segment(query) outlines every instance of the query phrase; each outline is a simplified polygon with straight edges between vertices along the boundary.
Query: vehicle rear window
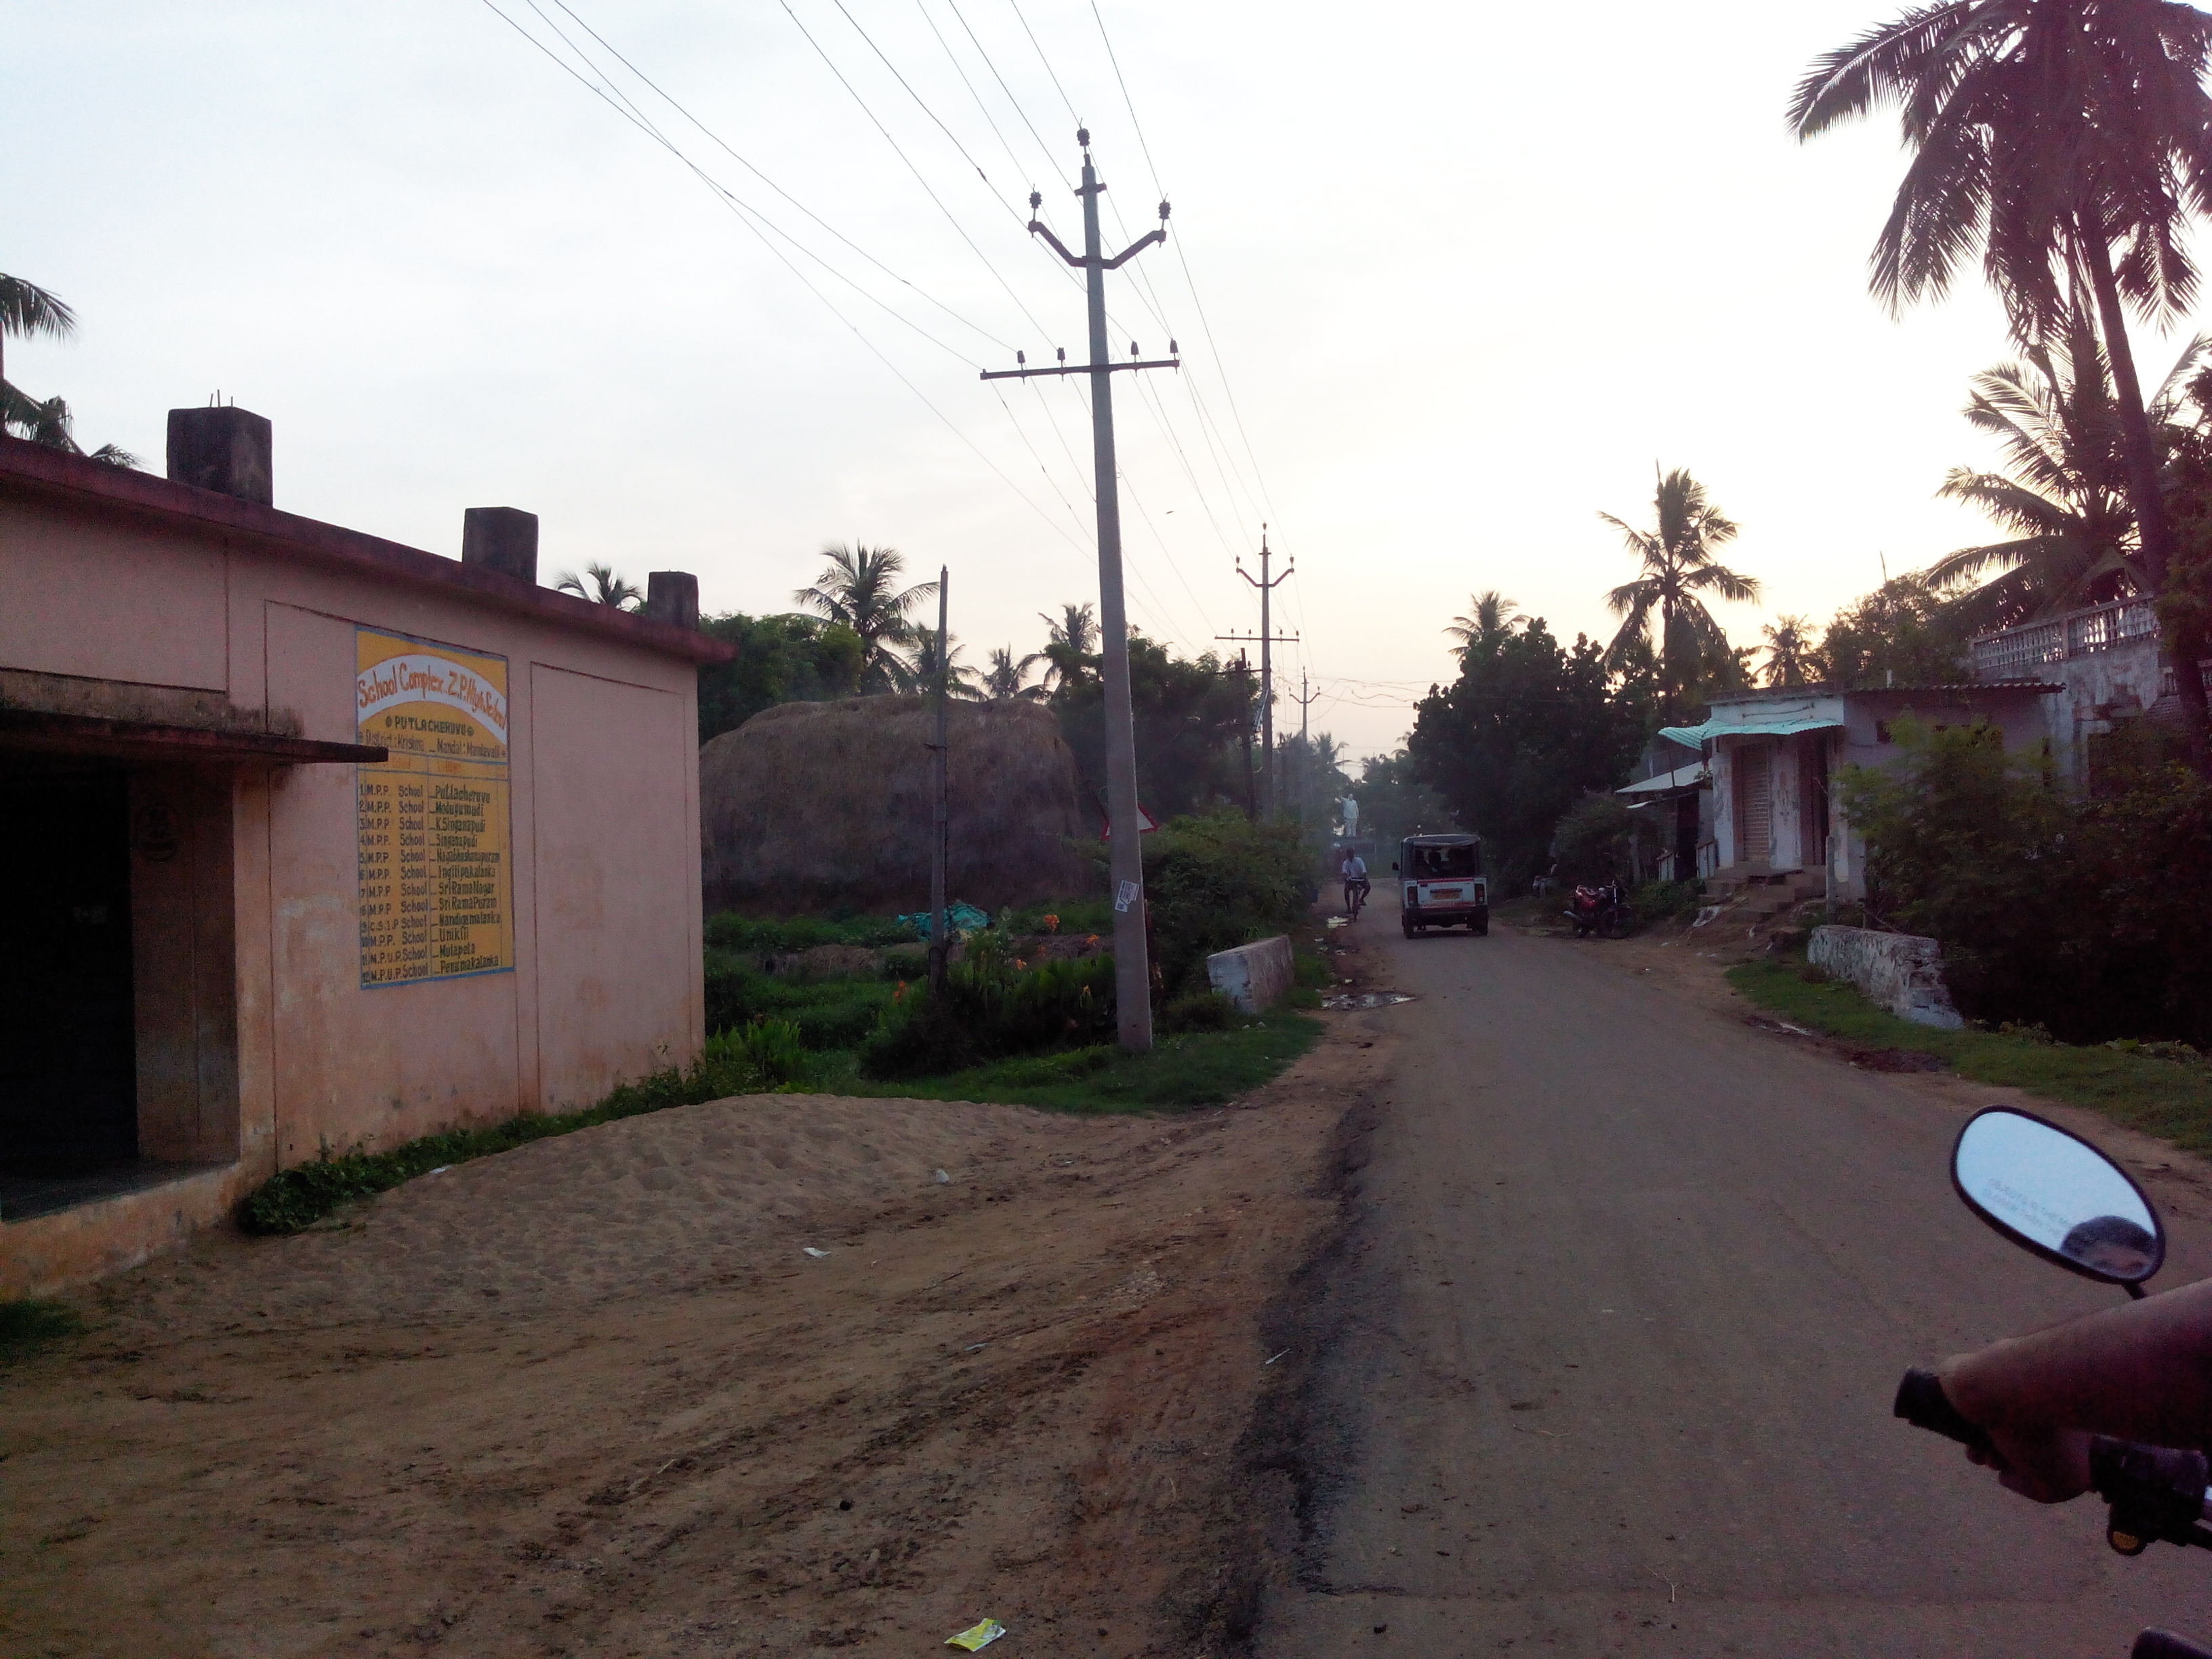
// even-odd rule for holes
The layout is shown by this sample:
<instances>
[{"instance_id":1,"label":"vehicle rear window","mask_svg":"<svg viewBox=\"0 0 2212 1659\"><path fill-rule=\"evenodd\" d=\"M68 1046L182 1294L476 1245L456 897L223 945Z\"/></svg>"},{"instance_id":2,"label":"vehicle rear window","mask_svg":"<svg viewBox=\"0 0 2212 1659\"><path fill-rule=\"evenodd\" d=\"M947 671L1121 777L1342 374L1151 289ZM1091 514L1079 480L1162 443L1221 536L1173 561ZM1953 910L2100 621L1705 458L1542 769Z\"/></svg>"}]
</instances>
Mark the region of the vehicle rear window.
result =
<instances>
[{"instance_id":1,"label":"vehicle rear window","mask_svg":"<svg viewBox=\"0 0 2212 1659\"><path fill-rule=\"evenodd\" d=\"M1480 873L1480 847L1474 843L1456 846L1412 848L1410 870L1417 880L1449 879L1477 876Z\"/></svg>"}]
</instances>

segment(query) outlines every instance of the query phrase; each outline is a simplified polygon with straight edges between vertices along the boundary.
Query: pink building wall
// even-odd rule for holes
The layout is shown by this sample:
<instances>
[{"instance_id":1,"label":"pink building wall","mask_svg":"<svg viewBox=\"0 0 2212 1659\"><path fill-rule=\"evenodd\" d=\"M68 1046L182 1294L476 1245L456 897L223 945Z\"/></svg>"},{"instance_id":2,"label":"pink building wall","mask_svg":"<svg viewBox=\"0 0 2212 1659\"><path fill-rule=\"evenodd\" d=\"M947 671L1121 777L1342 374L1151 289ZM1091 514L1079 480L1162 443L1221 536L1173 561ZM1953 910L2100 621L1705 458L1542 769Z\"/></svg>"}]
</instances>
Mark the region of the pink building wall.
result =
<instances>
[{"instance_id":1,"label":"pink building wall","mask_svg":"<svg viewBox=\"0 0 2212 1659\"><path fill-rule=\"evenodd\" d=\"M507 659L514 966L511 970L365 989L361 983L355 768L349 764L132 763L132 803L159 799L177 825L181 853L131 866L142 1154L202 1167L172 1186L0 1225L0 1296L52 1288L125 1265L217 1218L275 1170L329 1153L390 1146L436 1130L592 1103L621 1080L696 1058L703 1040L696 748L696 665L726 651L694 632L586 605L522 581L214 494L3 441L0 456L0 708L43 708L355 743L356 627L371 627Z\"/></svg>"}]
</instances>

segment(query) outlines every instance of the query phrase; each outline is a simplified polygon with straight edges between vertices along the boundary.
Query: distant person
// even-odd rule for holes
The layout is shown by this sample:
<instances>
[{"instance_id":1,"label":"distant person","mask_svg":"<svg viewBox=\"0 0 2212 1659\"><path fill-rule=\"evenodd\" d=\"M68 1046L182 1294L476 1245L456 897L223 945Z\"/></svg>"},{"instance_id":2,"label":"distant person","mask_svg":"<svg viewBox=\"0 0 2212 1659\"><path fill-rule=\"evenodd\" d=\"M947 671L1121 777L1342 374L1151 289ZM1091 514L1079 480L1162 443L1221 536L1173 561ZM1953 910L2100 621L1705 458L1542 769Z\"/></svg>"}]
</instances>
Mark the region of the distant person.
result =
<instances>
[{"instance_id":1,"label":"distant person","mask_svg":"<svg viewBox=\"0 0 2212 1659\"><path fill-rule=\"evenodd\" d=\"M1352 848L1343 848L1340 866L1340 873L1344 884L1345 908L1347 915L1356 915L1358 908L1355 899L1363 902L1370 888L1365 863Z\"/></svg>"}]
</instances>

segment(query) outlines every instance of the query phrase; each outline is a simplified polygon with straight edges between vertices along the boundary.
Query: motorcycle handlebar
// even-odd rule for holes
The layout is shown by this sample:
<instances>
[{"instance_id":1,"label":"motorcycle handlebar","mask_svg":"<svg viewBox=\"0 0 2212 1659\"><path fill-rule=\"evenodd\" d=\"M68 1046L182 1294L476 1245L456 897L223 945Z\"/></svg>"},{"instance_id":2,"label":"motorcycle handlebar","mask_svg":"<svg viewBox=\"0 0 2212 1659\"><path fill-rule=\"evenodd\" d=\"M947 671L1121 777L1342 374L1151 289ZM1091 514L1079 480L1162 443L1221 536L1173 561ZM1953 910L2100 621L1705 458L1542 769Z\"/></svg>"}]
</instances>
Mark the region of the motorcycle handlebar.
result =
<instances>
[{"instance_id":1,"label":"motorcycle handlebar","mask_svg":"<svg viewBox=\"0 0 2212 1659\"><path fill-rule=\"evenodd\" d=\"M1901 1380L1893 1407L1894 1415L1920 1428L1945 1436L1968 1448L1988 1452L1994 1449L1984 1431L1956 1411L1934 1372L1919 1367L1907 1370Z\"/></svg>"},{"instance_id":2,"label":"motorcycle handlebar","mask_svg":"<svg viewBox=\"0 0 2212 1659\"><path fill-rule=\"evenodd\" d=\"M2122 1553L2137 1554L2154 1540L2212 1547L2212 1534L2200 1523L2208 1515L2207 1488L2212 1482L2212 1466L2203 1453L2149 1446L2095 1435L2090 1443L2091 1486L2112 1508L2107 1539ZM1933 1371L1913 1367L1902 1377L1893 1407L1895 1416L1979 1451L1994 1449L1985 1431L1957 1412Z\"/></svg>"}]
</instances>

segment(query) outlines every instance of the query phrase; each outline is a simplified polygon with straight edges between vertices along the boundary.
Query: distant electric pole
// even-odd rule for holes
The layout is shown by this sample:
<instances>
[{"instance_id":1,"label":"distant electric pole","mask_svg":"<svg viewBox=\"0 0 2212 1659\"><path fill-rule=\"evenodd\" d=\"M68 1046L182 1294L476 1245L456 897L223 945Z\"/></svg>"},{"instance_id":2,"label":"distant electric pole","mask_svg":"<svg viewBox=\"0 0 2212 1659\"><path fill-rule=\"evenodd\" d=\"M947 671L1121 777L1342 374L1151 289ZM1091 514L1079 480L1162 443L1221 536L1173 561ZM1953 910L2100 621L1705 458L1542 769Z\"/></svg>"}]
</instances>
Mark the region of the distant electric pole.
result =
<instances>
[{"instance_id":1,"label":"distant electric pole","mask_svg":"<svg viewBox=\"0 0 2212 1659\"><path fill-rule=\"evenodd\" d=\"M1091 377L1094 447L1110 859L1114 890L1118 1034L1122 1047L1136 1053L1152 1047L1151 979L1146 937L1140 821L1136 778L1111 398L1111 375L1115 371L1180 366L1177 345L1170 339L1169 359L1143 362L1133 342L1128 363L1109 362L1103 276L1152 243L1164 243L1169 203L1158 204L1160 226L1110 259L1103 255L1097 199L1105 188L1097 179L1086 128L1076 134L1084 152L1079 194L1083 202L1085 251L1079 258L1036 217L1026 227L1085 276L1091 362L1067 367L1063 348L1057 368L983 373L982 380L1088 374ZM1031 192L1032 213L1042 208L1042 194Z\"/></svg>"},{"instance_id":2,"label":"distant electric pole","mask_svg":"<svg viewBox=\"0 0 2212 1659\"><path fill-rule=\"evenodd\" d=\"M1306 669L1301 667L1301 690L1297 698L1301 707L1299 766L1301 769L1301 807L1306 804L1304 799L1313 772L1313 756L1309 732L1309 714L1310 704L1318 699L1320 694L1309 691Z\"/></svg>"},{"instance_id":3,"label":"distant electric pole","mask_svg":"<svg viewBox=\"0 0 2212 1659\"><path fill-rule=\"evenodd\" d=\"M1295 573L1295 555L1281 576L1268 576L1271 554L1263 523L1261 577L1256 579L1243 568L1239 555L1236 572L1260 591L1261 604L1261 629L1256 638L1261 647L1261 712L1262 726L1263 779L1262 794L1266 816L1272 820L1277 811L1276 761L1272 719L1273 700L1272 646L1279 638L1287 642L1295 641L1297 635L1277 636L1271 630L1271 592ZM1247 634L1215 636L1227 641L1251 641L1256 637Z\"/></svg>"},{"instance_id":4,"label":"distant electric pole","mask_svg":"<svg viewBox=\"0 0 2212 1659\"><path fill-rule=\"evenodd\" d=\"M928 955L928 979L933 994L942 992L949 956L947 898L947 867L949 847L949 820L947 789L949 666L948 653L949 567L941 567L939 586L940 613L937 635L937 680L933 776L933 830L931 855L931 940Z\"/></svg>"}]
</instances>

